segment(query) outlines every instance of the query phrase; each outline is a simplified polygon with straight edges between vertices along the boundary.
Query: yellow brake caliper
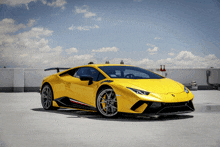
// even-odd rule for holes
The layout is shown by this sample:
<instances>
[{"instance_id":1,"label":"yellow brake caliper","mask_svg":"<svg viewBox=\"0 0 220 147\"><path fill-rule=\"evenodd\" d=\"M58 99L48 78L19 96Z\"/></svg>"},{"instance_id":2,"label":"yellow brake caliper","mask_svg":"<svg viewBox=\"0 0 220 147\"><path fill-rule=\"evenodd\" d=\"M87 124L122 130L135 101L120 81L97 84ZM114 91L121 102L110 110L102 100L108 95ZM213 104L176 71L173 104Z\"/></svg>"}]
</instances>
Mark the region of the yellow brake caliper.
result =
<instances>
[{"instance_id":1,"label":"yellow brake caliper","mask_svg":"<svg viewBox=\"0 0 220 147\"><path fill-rule=\"evenodd\" d=\"M103 98L101 102L102 102L102 108L105 108L106 104L104 101L106 100L106 94L101 98ZM105 109L104 109L105 111L107 110Z\"/></svg>"}]
</instances>

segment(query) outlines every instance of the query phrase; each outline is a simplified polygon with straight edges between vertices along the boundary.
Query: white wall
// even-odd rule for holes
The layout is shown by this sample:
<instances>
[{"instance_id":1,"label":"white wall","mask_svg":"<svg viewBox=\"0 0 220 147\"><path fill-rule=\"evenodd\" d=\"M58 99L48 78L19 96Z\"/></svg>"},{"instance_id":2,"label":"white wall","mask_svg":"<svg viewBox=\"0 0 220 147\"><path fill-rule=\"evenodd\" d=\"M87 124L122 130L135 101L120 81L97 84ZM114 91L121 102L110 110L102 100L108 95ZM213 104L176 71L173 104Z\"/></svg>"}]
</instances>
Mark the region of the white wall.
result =
<instances>
[{"instance_id":1,"label":"white wall","mask_svg":"<svg viewBox=\"0 0 220 147\"><path fill-rule=\"evenodd\" d=\"M44 71L44 69L20 69L14 68L16 69L4 68L0 68L0 92L3 91L25 91L24 88L34 90L38 89L41 85L43 78L43 77L48 76L56 72L55 70L53 71ZM202 85L202 86L207 85L206 80L206 71L209 70L211 71L211 75L209 79L210 83L219 83L220 85L220 69L166 69L166 72L160 72L155 69L148 69L154 72L163 75L164 77L167 72L167 78L169 78L179 82L187 86L189 86L192 81L196 81L196 82L199 86Z\"/></svg>"},{"instance_id":2,"label":"white wall","mask_svg":"<svg viewBox=\"0 0 220 147\"><path fill-rule=\"evenodd\" d=\"M24 83L24 87L40 87L43 79L43 77L48 76L52 74L56 73L56 71L44 71L44 69L25 69L24 72L24 78L25 76Z\"/></svg>"},{"instance_id":3,"label":"white wall","mask_svg":"<svg viewBox=\"0 0 220 147\"><path fill-rule=\"evenodd\" d=\"M0 87L13 87L14 79L14 69L0 68Z\"/></svg>"},{"instance_id":4,"label":"white wall","mask_svg":"<svg viewBox=\"0 0 220 147\"><path fill-rule=\"evenodd\" d=\"M209 81L211 83L216 83L220 84L220 69L210 69L211 73Z\"/></svg>"},{"instance_id":5,"label":"white wall","mask_svg":"<svg viewBox=\"0 0 220 147\"><path fill-rule=\"evenodd\" d=\"M166 69L166 72L161 72L156 70L157 69L152 69L150 70L161 75L165 76L165 73L168 75L165 77L172 79L181 83L187 86L193 81L197 81L195 82L199 85L207 85L206 79L207 81L206 75L206 71L209 70L211 71L211 76L209 78L209 82L213 84L214 83L219 83L220 85L220 69Z\"/></svg>"},{"instance_id":6,"label":"white wall","mask_svg":"<svg viewBox=\"0 0 220 147\"><path fill-rule=\"evenodd\" d=\"M189 84L193 81L197 81L195 82L199 85L207 85L206 80L206 69L167 69L167 78L170 78L175 80L185 85L191 85Z\"/></svg>"}]
</instances>

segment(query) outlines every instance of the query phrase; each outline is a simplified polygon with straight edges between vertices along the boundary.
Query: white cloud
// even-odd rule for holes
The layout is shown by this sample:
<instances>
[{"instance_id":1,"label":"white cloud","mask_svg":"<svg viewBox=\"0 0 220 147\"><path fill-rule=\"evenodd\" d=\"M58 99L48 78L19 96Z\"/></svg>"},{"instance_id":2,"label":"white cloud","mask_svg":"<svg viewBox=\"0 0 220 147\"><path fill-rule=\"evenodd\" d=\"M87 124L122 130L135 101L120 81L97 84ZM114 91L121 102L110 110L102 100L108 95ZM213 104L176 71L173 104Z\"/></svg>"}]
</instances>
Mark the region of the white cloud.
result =
<instances>
[{"instance_id":1,"label":"white cloud","mask_svg":"<svg viewBox=\"0 0 220 147\"><path fill-rule=\"evenodd\" d=\"M46 45L40 48L39 49L40 52L50 52L51 51L51 47L50 49L49 45Z\"/></svg>"},{"instance_id":2,"label":"white cloud","mask_svg":"<svg viewBox=\"0 0 220 147\"><path fill-rule=\"evenodd\" d=\"M4 4L9 5L13 7L20 6L24 4L25 6L26 4L26 8L29 10L28 4L31 2L35 2L38 0L1 0L0 4Z\"/></svg>"},{"instance_id":3,"label":"white cloud","mask_svg":"<svg viewBox=\"0 0 220 147\"><path fill-rule=\"evenodd\" d=\"M1 21L0 22L0 30L1 34L5 34L15 32L21 29L27 27L23 24L19 24L17 25L13 19L9 18L6 18Z\"/></svg>"},{"instance_id":4,"label":"white cloud","mask_svg":"<svg viewBox=\"0 0 220 147\"><path fill-rule=\"evenodd\" d=\"M158 49L159 48L155 46L155 45L147 43L146 45L150 47L152 47L152 50L151 48L147 48L149 49L147 50L151 56L152 55L157 54Z\"/></svg>"},{"instance_id":5,"label":"white cloud","mask_svg":"<svg viewBox=\"0 0 220 147\"><path fill-rule=\"evenodd\" d=\"M90 54L86 54L84 55L77 55L73 56L73 59L76 60L88 60L92 58L94 56Z\"/></svg>"},{"instance_id":6,"label":"white cloud","mask_svg":"<svg viewBox=\"0 0 220 147\"><path fill-rule=\"evenodd\" d=\"M0 42L1 40L0 49L0 66L26 68L44 68L57 66L68 67L74 67L74 66L86 64L91 61L97 63L97 61L93 54L78 55L66 54L62 54L63 50L61 46L51 47L50 42L47 38L53 34L53 31L48 29L36 27L31 28L27 32L21 29L26 26L22 24L16 24L13 19L7 19L3 21L0 21L1 25L1 29L5 31L0 31ZM78 50L74 48L64 50L68 53L76 53ZM10 27L13 26L13 30L11 30L7 27ZM13 32L13 34L10 33Z\"/></svg>"},{"instance_id":7,"label":"white cloud","mask_svg":"<svg viewBox=\"0 0 220 147\"><path fill-rule=\"evenodd\" d=\"M105 47L101 48L97 50L92 50L92 52L117 52L119 49L116 47Z\"/></svg>"},{"instance_id":8,"label":"white cloud","mask_svg":"<svg viewBox=\"0 0 220 147\"><path fill-rule=\"evenodd\" d=\"M146 65L145 66L153 65L154 63L154 61L147 58L145 58L141 60L135 62L136 65L142 66Z\"/></svg>"},{"instance_id":9,"label":"white cloud","mask_svg":"<svg viewBox=\"0 0 220 147\"><path fill-rule=\"evenodd\" d=\"M56 52L57 53L61 53L62 51L62 47L60 46L58 46L52 49L52 50Z\"/></svg>"},{"instance_id":10,"label":"white cloud","mask_svg":"<svg viewBox=\"0 0 220 147\"><path fill-rule=\"evenodd\" d=\"M110 64L120 64L121 60L123 60L124 64L128 65L132 65L146 68L147 67L151 67L155 65L155 62L154 61L147 58L142 59L138 60L135 60L130 58L116 58L109 60ZM101 62L104 63L104 61Z\"/></svg>"},{"instance_id":11,"label":"white cloud","mask_svg":"<svg viewBox=\"0 0 220 147\"><path fill-rule=\"evenodd\" d=\"M97 63L99 62L94 58L95 57L91 54L85 54L81 55L77 55L71 56L62 61L62 66L66 65L67 67L70 66L72 67L77 66L85 65L92 61L92 62Z\"/></svg>"},{"instance_id":12,"label":"white cloud","mask_svg":"<svg viewBox=\"0 0 220 147\"><path fill-rule=\"evenodd\" d=\"M81 7L79 7L75 6L75 11L77 14L82 13L83 13L85 18L88 18L96 16L96 13L93 13L89 11L89 7L85 5Z\"/></svg>"},{"instance_id":13,"label":"white cloud","mask_svg":"<svg viewBox=\"0 0 220 147\"><path fill-rule=\"evenodd\" d=\"M16 6L24 4L27 4L33 1L34 2L38 1L36 0L4 0L0 2L0 4L6 4L12 6Z\"/></svg>"},{"instance_id":14,"label":"white cloud","mask_svg":"<svg viewBox=\"0 0 220 147\"><path fill-rule=\"evenodd\" d=\"M24 38L41 38L43 36L51 36L53 32L53 31L47 29L35 27L30 30L30 31L18 34L19 37Z\"/></svg>"},{"instance_id":15,"label":"white cloud","mask_svg":"<svg viewBox=\"0 0 220 147\"><path fill-rule=\"evenodd\" d=\"M158 54L156 52L152 52L148 53L151 55Z\"/></svg>"},{"instance_id":16,"label":"white cloud","mask_svg":"<svg viewBox=\"0 0 220 147\"><path fill-rule=\"evenodd\" d=\"M147 43L146 45L151 47L155 47L155 45Z\"/></svg>"},{"instance_id":17,"label":"white cloud","mask_svg":"<svg viewBox=\"0 0 220 147\"><path fill-rule=\"evenodd\" d=\"M35 19L31 19L28 21L28 25L27 23L28 27L34 26L32 25L35 23Z\"/></svg>"},{"instance_id":18,"label":"white cloud","mask_svg":"<svg viewBox=\"0 0 220 147\"><path fill-rule=\"evenodd\" d=\"M20 6L24 4L29 11L28 3L29 4L31 2L37 2L37 0L1 0L0 4L4 4L9 5L13 7ZM45 5L47 4L48 6L55 7L61 7L61 9L65 9L65 4L67 4L66 0L53 0L52 2L48 2L45 0L41 0L41 2Z\"/></svg>"},{"instance_id":19,"label":"white cloud","mask_svg":"<svg viewBox=\"0 0 220 147\"><path fill-rule=\"evenodd\" d=\"M168 67L177 68L203 68L216 67L220 67L220 59L218 59L215 55L211 54L204 57L197 56L192 54L191 52L187 51L181 51L175 58L171 58L163 59L157 61L156 64L164 64L168 66Z\"/></svg>"},{"instance_id":20,"label":"white cloud","mask_svg":"<svg viewBox=\"0 0 220 147\"><path fill-rule=\"evenodd\" d=\"M63 5L67 4L66 0L58 0L54 1L50 2L52 3L48 2L47 4L48 6L55 7L62 7L60 8L65 9L65 6ZM44 3L45 5L45 1L41 1Z\"/></svg>"},{"instance_id":21,"label":"white cloud","mask_svg":"<svg viewBox=\"0 0 220 147\"><path fill-rule=\"evenodd\" d=\"M158 40L162 38L156 37L153 39Z\"/></svg>"},{"instance_id":22,"label":"white cloud","mask_svg":"<svg viewBox=\"0 0 220 147\"><path fill-rule=\"evenodd\" d=\"M22 31L22 26L26 26L22 24L16 24L13 19L9 19L2 21L7 24L1 25L1 29L6 30L0 32L0 42L1 40L0 49L0 67L6 66L24 68L44 68L57 66L68 67L72 67L80 65L86 64L91 61L97 63L97 59L92 54L76 55L72 56L71 52L73 54L79 51L75 48L66 49L65 51L71 54L62 54L63 50L62 46L50 47L50 41L46 38L53 34L53 31L48 29L36 27L31 28L27 31ZM13 24L14 30L11 30L7 28L12 26ZM2 24L1 20L0 23ZM13 34L10 33L13 32Z\"/></svg>"},{"instance_id":23,"label":"white cloud","mask_svg":"<svg viewBox=\"0 0 220 147\"><path fill-rule=\"evenodd\" d=\"M158 47L155 47L152 49L149 48L147 51L152 52L157 52L158 51Z\"/></svg>"},{"instance_id":24,"label":"white cloud","mask_svg":"<svg viewBox=\"0 0 220 147\"><path fill-rule=\"evenodd\" d=\"M75 28L73 25L67 29L71 30L74 30Z\"/></svg>"},{"instance_id":25,"label":"white cloud","mask_svg":"<svg viewBox=\"0 0 220 147\"><path fill-rule=\"evenodd\" d=\"M146 58L138 60L136 60L129 58L115 58L108 61L112 64L119 64L121 60L123 60L125 64L133 65L138 66L145 68L159 68L161 64L162 65L166 65L167 68L209 68L211 67L220 68L220 59L215 56L214 54L210 54L204 57L196 56L191 53L192 52L186 51L181 51L177 56L173 58L161 59L156 61ZM178 58L183 55L187 56L185 57L187 58ZM191 58L189 61L189 54ZM102 61L103 63L105 62L103 61Z\"/></svg>"},{"instance_id":26,"label":"white cloud","mask_svg":"<svg viewBox=\"0 0 220 147\"><path fill-rule=\"evenodd\" d=\"M168 53L168 55L172 56L176 55L172 52Z\"/></svg>"},{"instance_id":27,"label":"white cloud","mask_svg":"<svg viewBox=\"0 0 220 147\"><path fill-rule=\"evenodd\" d=\"M89 18L95 16L96 16L96 14L91 12L88 12L83 15L87 18Z\"/></svg>"},{"instance_id":28,"label":"white cloud","mask_svg":"<svg viewBox=\"0 0 220 147\"><path fill-rule=\"evenodd\" d=\"M42 27L25 28L28 24L18 24L12 19L7 18L0 21L0 67L6 66L19 67L23 68L27 67L32 68L52 67L56 66L73 67L79 65L87 64L88 62L92 61L95 63L105 63L106 58L103 59L97 58L95 56L97 52L117 52L119 49L116 47L104 47L96 50L92 50L93 54L75 55L74 56L70 53L78 53L76 48L65 49L65 51L71 54L62 54L64 49L60 46L51 47L49 38L53 33L53 31ZM120 63L122 59L126 63L124 64L129 64L143 67L144 68L158 68L161 64L166 66L168 68L209 68L211 67L220 68L220 59L215 56L214 54L210 54L203 57L198 56L189 51L182 51L166 59L162 59L155 61L147 58L135 60L131 58L119 58L107 59L112 63ZM159 50L156 46L151 44L147 44L150 48L148 52L151 53L155 53ZM23 30L24 28L29 29L26 31Z\"/></svg>"},{"instance_id":29,"label":"white cloud","mask_svg":"<svg viewBox=\"0 0 220 147\"><path fill-rule=\"evenodd\" d=\"M182 51L174 58L177 60L193 60L197 57L195 56L191 53L192 52L187 51Z\"/></svg>"},{"instance_id":30,"label":"white cloud","mask_svg":"<svg viewBox=\"0 0 220 147\"><path fill-rule=\"evenodd\" d=\"M14 20L12 19L5 19L1 21L0 20L1 27L0 29L5 31L0 31L0 62L1 66L7 66L9 65L15 67L42 67L47 65L44 64L48 63L47 66L52 65L56 61L60 58L60 54L62 51L62 47L58 46L52 49L49 45L49 41L45 38L52 35L53 31L48 29L35 27L30 29L29 31L24 31L22 32L22 29L26 26L23 24L16 24ZM16 34L19 31L21 31L20 33ZM13 34L10 33L13 32Z\"/></svg>"},{"instance_id":31,"label":"white cloud","mask_svg":"<svg viewBox=\"0 0 220 147\"><path fill-rule=\"evenodd\" d=\"M96 25L92 26L79 26L77 27L72 25L72 26L67 29L72 30L78 30L83 31L81 30L85 31L86 30L87 31L91 29L99 28L100 27Z\"/></svg>"},{"instance_id":32,"label":"white cloud","mask_svg":"<svg viewBox=\"0 0 220 147\"><path fill-rule=\"evenodd\" d=\"M76 6L75 7L75 12L78 13L87 13L88 9L88 6L85 5L80 8Z\"/></svg>"},{"instance_id":33,"label":"white cloud","mask_svg":"<svg viewBox=\"0 0 220 147\"><path fill-rule=\"evenodd\" d=\"M46 0L41 0L41 1L44 5L48 3L47 2Z\"/></svg>"},{"instance_id":34,"label":"white cloud","mask_svg":"<svg viewBox=\"0 0 220 147\"><path fill-rule=\"evenodd\" d=\"M28 54L22 54L19 56L24 57L28 56Z\"/></svg>"},{"instance_id":35,"label":"white cloud","mask_svg":"<svg viewBox=\"0 0 220 147\"><path fill-rule=\"evenodd\" d=\"M213 54L209 54L209 55L205 57L205 60L217 60L218 58Z\"/></svg>"},{"instance_id":36,"label":"white cloud","mask_svg":"<svg viewBox=\"0 0 220 147\"><path fill-rule=\"evenodd\" d=\"M159 48L155 46L153 49L150 48L147 50L151 56L152 55L157 54L158 49Z\"/></svg>"},{"instance_id":37,"label":"white cloud","mask_svg":"<svg viewBox=\"0 0 220 147\"><path fill-rule=\"evenodd\" d=\"M66 54L76 53L79 51L77 49L73 47L73 48L68 49L64 50L68 53Z\"/></svg>"},{"instance_id":38,"label":"white cloud","mask_svg":"<svg viewBox=\"0 0 220 147\"><path fill-rule=\"evenodd\" d=\"M100 17L99 17L95 20L100 21L103 19Z\"/></svg>"}]
</instances>

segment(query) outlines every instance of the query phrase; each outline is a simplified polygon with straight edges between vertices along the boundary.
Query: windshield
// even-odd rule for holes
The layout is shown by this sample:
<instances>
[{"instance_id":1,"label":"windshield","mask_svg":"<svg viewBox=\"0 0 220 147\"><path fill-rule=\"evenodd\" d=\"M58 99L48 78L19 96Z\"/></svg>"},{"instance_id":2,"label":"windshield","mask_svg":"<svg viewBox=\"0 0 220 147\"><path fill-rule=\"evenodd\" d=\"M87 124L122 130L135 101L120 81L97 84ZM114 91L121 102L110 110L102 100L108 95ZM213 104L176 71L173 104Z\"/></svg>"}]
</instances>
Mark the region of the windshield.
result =
<instances>
[{"instance_id":1,"label":"windshield","mask_svg":"<svg viewBox=\"0 0 220 147\"><path fill-rule=\"evenodd\" d=\"M163 77L156 74L147 70L137 67L125 66L100 66L99 68L106 73L109 77L114 78L119 78L136 79L159 79L163 78Z\"/></svg>"}]
</instances>

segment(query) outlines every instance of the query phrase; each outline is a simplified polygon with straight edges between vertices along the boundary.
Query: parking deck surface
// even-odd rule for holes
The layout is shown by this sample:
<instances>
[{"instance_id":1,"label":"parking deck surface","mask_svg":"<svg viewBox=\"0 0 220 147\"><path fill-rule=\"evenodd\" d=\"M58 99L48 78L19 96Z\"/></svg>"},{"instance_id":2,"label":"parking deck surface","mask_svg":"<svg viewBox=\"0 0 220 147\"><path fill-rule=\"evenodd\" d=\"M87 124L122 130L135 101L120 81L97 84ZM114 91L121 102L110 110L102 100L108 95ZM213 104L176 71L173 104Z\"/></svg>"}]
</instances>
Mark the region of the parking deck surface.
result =
<instances>
[{"instance_id":1,"label":"parking deck surface","mask_svg":"<svg viewBox=\"0 0 220 147\"><path fill-rule=\"evenodd\" d=\"M194 103L196 111L191 113L162 117L137 117L126 115L111 119L107 119L102 117L95 112L89 112L70 109L61 109L54 111L45 111L41 106L39 93L0 93L0 147L37 147L41 146L54 147L66 146L71 147L80 146L99 147L103 146L128 147L140 147L144 146L157 147L165 146L170 147L183 146L200 147L207 146L220 147L220 91L215 90L207 91L200 91L191 91L194 95Z\"/></svg>"}]
</instances>

